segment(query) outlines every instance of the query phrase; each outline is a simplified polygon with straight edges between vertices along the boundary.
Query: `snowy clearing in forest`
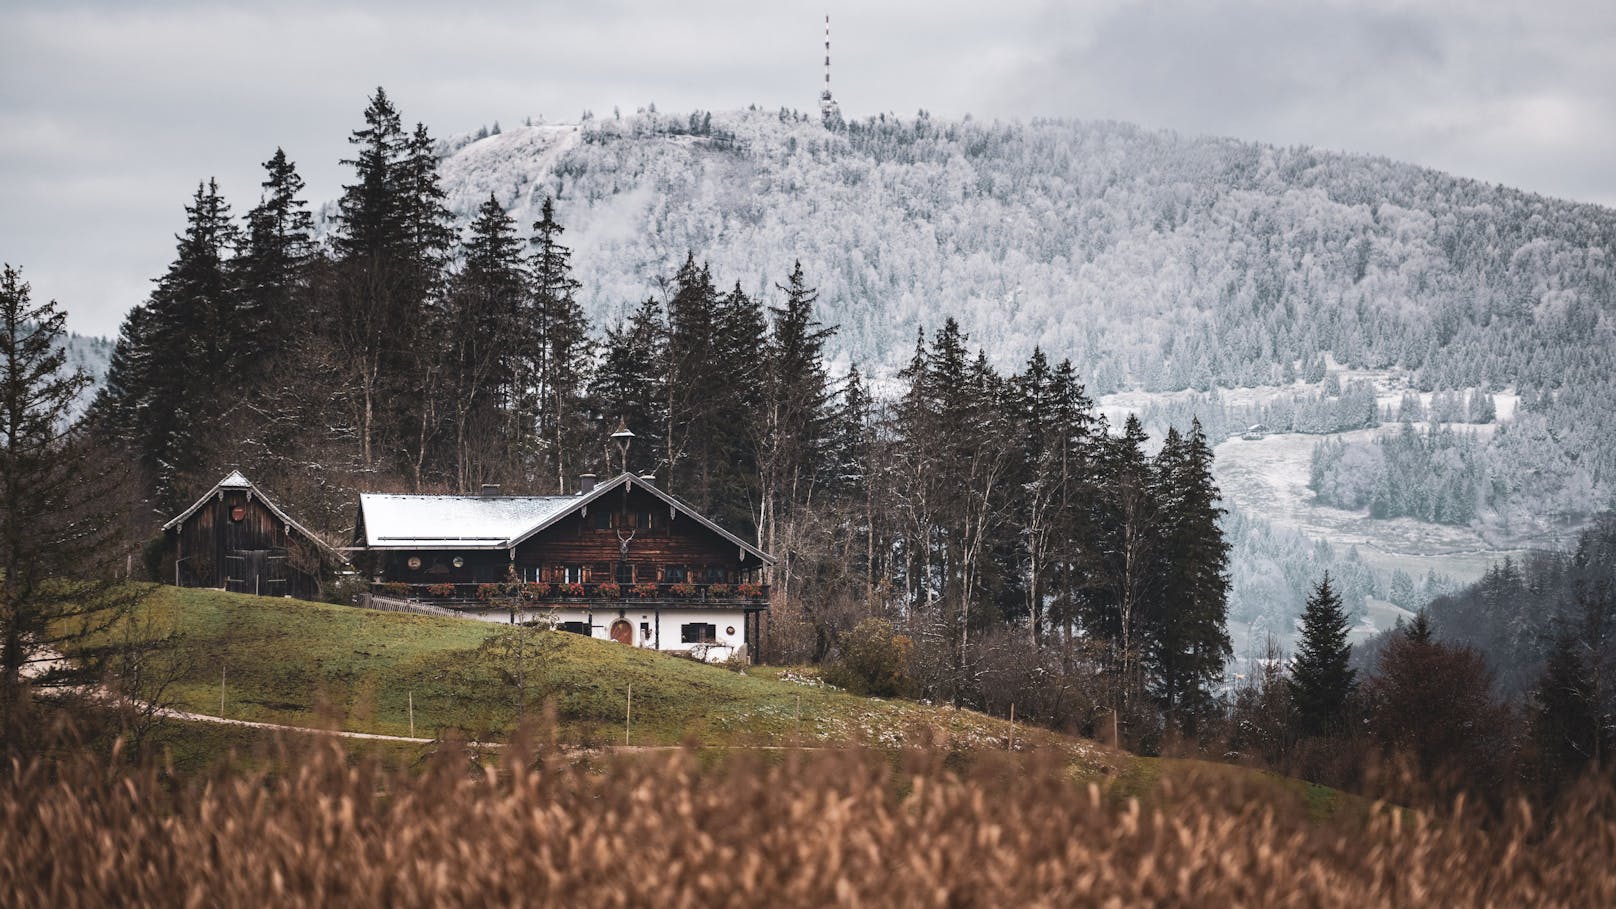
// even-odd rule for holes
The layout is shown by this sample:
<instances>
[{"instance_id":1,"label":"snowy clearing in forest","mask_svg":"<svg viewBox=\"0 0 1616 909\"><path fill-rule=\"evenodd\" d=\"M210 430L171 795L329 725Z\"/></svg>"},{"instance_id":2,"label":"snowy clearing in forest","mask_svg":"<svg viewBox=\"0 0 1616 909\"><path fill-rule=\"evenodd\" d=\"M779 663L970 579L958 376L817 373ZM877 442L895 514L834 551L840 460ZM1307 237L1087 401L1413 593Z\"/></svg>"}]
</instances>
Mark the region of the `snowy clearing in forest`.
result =
<instances>
[{"instance_id":1,"label":"snowy clearing in forest","mask_svg":"<svg viewBox=\"0 0 1616 909\"><path fill-rule=\"evenodd\" d=\"M1215 446L1214 474L1228 503L1277 525L1291 527L1313 539L1321 539L1342 550L1354 545L1369 566L1387 573L1399 569L1416 578L1431 570L1465 584L1480 577L1489 566L1507 556L1521 557L1533 544L1543 545L1553 541L1522 541L1514 548L1493 546L1473 528L1422 522L1409 518L1375 519L1363 511L1346 510L1318 504L1308 484L1312 451L1326 436L1307 434L1274 434L1258 440L1229 439ZM1367 441L1383 430L1376 429L1339 434L1348 441ZM1491 426L1466 428L1489 431Z\"/></svg>"}]
</instances>

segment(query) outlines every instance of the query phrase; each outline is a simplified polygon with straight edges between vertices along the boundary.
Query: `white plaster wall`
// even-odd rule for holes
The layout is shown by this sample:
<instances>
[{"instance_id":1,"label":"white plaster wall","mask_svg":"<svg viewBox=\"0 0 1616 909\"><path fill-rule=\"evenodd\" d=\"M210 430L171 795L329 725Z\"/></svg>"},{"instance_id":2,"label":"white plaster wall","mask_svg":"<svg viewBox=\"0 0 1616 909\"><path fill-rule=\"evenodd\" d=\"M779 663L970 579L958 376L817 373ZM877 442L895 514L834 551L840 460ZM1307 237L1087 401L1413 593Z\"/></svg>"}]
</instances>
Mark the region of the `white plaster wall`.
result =
<instances>
[{"instance_id":1,"label":"white plaster wall","mask_svg":"<svg viewBox=\"0 0 1616 909\"><path fill-rule=\"evenodd\" d=\"M688 623L709 623L715 626L715 642L722 646L710 649L708 661L723 661L745 645L745 611L740 609L662 609L660 615L660 637L657 612L648 608L638 608L631 601L623 609L611 608L597 609L592 612L577 608L536 609L518 611L517 618L519 622L591 622L591 637L610 641L610 627L620 616L629 621L634 631L634 646L664 650L689 652L691 645L682 642L681 626ZM505 624L510 621L510 611L502 609L464 610L463 616L493 623ZM650 625L650 636L642 636L641 623Z\"/></svg>"}]
</instances>

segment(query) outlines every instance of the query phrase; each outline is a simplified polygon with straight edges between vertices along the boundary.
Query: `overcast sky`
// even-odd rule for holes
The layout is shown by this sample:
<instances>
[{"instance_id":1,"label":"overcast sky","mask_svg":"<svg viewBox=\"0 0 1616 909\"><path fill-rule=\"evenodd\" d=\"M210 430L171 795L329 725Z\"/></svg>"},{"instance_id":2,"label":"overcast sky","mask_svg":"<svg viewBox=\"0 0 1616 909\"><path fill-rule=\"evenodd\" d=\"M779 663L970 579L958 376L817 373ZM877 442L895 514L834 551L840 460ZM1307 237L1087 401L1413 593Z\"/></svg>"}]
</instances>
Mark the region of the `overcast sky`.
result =
<instances>
[{"instance_id":1,"label":"overcast sky","mask_svg":"<svg viewBox=\"0 0 1616 909\"><path fill-rule=\"evenodd\" d=\"M1007 119L1045 115L1130 121L1153 127L1379 154L1557 196L1616 206L1616 3L1611 0L1402 0L1308 4L1293 0L1176 0L800 2L734 0L472 3L416 2L239 4L223 2L0 2L0 260L21 266L36 292L64 303L74 330L108 335L166 265L196 181L216 175L238 214L256 202L261 164L279 144L298 164L316 204L340 192L347 141L374 86L385 85L404 115L442 136L533 116L558 121L654 102L664 111L762 106L813 109L820 83L822 16L832 14L835 93L848 117L887 111Z\"/></svg>"}]
</instances>

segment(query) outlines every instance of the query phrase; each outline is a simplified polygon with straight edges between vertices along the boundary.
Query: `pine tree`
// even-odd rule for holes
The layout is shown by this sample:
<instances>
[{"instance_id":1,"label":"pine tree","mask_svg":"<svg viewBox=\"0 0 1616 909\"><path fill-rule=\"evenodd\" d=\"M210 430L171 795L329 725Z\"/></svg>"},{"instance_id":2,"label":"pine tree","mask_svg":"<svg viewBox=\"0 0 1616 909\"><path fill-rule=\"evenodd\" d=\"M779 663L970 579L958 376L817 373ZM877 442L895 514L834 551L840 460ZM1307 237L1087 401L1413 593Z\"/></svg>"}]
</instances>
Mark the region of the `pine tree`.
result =
<instances>
[{"instance_id":1,"label":"pine tree","mask_svg":"<svg viewBox=\"0 0 1616 909\"><path fill-rule=\"evenodd\" d=\"M507 468L516 462L515 444L519 429L526 421L519 366L528 343L523 333L529 329L529 278L513 222L491 194L479 209L463 251L463 266L452 279L443 334L448 346L446 409L452 426L454 481L460 491L475 489L483 483L507 480Z\"/></svg>"},{"instance_id":2,"label":"pine tree","mask_svg":"<svg viewBox=\"0 0 1616 909\"><path fill-rule=\"evenodd\" d=\"M1114 707L1127 711L1143 683L1141 669L1159 572L1161 534L1156 477L1142 450L1148 439L1137 416L1128 415L1121 434L1103 439L1098 456L1099 488L1096 495L1088 557L1092 583L1084 604L1085 629L1107 645L1109 668L1115 688Z\"/></svg>"},{"instance_id":3,"label":"pine tree","mask_svg":"<svg viewBox=\"0 0 1616 909\"><path fill-rule=\"evenodd\" d=\"M366 126L354 132L349 141L360 148L356 157L343 162L354 166L357 182L344 186L334 244L340 269L335 338L340 360L351 372L347 383L357 390L353 418L364 468L374 469L385 452L420 485L434 428L435 370L441 358L442 295L448 257L454 241L451 215L444 203L433 143L423 125L406 135L397 111L380 88L365 111Z\"/></svg>"},{"instance_id":4,"label":"pine tree","mask_svg":"<svg viewBox=\"0 0 1616 909\"><path fill-rule=\"evenodd\" d=\"M1233 649L1227 633L1228 566L1230 548L1218 524L1225 511L1217 506L1218 492L1211 474L1212 454L1198 420L1194 420L1189 435L1180 439L1171 430L1156 464L1162 523L1161 587L1155 597L1154 619L1149 623L1152 640L1147 648L1153 687L1159 702L1171 718L1189 728L1211 711L1213 690Z\"/></svg>"},{"instance_id":5,"label":"pine tree","mask_svg":"<svg viewBox=\"0 0 1616 909\"><path fill-rule=\"evenodd\" d=\"M772 325L766 345L762 410L749 418L759 427L758 461L761 498L758 516L759 543L768 551L778 551L777 541L789 540L798 507L810 505L819 484L833 471L827 451L832 393L823 360L823 347L835 330L821 327L813 312L818 292L808 287L799 261L784 286L776 286L787 294L784 305L771 307Z\"/></svg>"},{"instance_id":6,"label":"pine tree","mask_svg":"<svg viewBox=\"0 0 1616 909\"><path fill-rule=\"evenodd\" d=\"M1557 635L1533 695L1531 710L1532 732L1543 754L1543 776L1552 789L1574 780L1586 768L1597 763L1612 747L1612 737L1600 709L1598 688L1574 634L1563 632Z\"/></svg>"},{"instance_id":7,"label":"pine tree","mask_svg":"<svg viewBox=\"0 0 1616 909\"><path fill-rule=\"evenodd\" d=\"M30 722L30 684L83 685L97 681L105 651L91 648L71 663L58 660L58 649L89 641L106 630L138 601L140 588L90 579L111 560L121 560L125 552L115 535L114 510L107 507L124 478L109 464L96 460L103 447L69 424L71 412L91 377L68 367L63 347L65 316L53 301L37 306L19 272L7 264L0 274L0 753L17 748L37 725Z\"/></svg>"},{"instance_id":8,"label":"pine tree","mask_svg":"<svg viewBox=\"0 0 1616 909\"><path fill-rule=\"evenodd\" d=\"M221 374L227 369L231 331L239 317L239 300L230 270L229 251L236 245L237 233L215 182L200 183L187 212L187 228L177 239L176 257L144 305L131 312L120 338L107 389L97 404L107 423L133 449L159 512L177 510L199 476L205 472L206 438L195 429L216 419L229 400L218 393Z\"/></svg>"},{"instance_id":9,"label":"pine tree","mask_svg":"<svg viewBox=\"0 0 1616 909\"><path fill-rule=\"evenodd\" d=\"M245 377L248 382L260 381L308 314L299 305L305 303L309 267L315 255L312 215L300 195L305 184L281 148L277 148L272 158L263 165L266 171L260 202L247 215L243 246L231 265L240 298L239 315L232 339L233 360L258 367Z\"/></svg>"},{"instance_id":10,"label":"pine tree","mask_svg":"<svg viewBox=\"0 0 1616 909\"><path fill-rule=\"evenodd\" d=\"M527 368L534 388L538 448L546 453L544 469L555 476L556 490L564 490L590 432L587 395L593 352L587 321L574 295L580 285L571 274L570 250L559 241L564 229L555 219L553 200L547 196L542 206L540 219L533 224L533 244L534 326L537 334ZM655 432L659 427L637 426L634 432Z\"/></svg>"},{"instance_id":11,"label":"pine tree","mask_svg":"<svg viewBox=\"0 0 1616 909\"><path fill-rule=\"evenodd\" d=\"M627 469L634 472L655 471L667 462L660 460L669 449L664 432L669 423L665 412L669 396L666 371L668 331L659 302L648 298L619 327L608 329L601 362L592 379L590 395L600 412L599 455L588 460L602 471L610 470L616 457L606 437L620 423L635 428L636 438L630 450Z\"/></svg>"},{"instance_id":12,"label":"pine tree","mask_svg":"<svg viewBox=\"0 0 1616 909\"><path fill-rule=\"evenodd\" d=\"M338 207L337 229L332 242L341 267L338 313L333 328L341 363L351 370L350 382L357 390L354 419L362 466L372 468L385 442L384 402L398 359L391 332L423 318L421 312L406 299L404 270L397 261L407 255L399 172L405 144L400 116L380 87L365 111L365 126L352 134L349 141L360 148L356 157L342 162L355 168L356 182L345 186Z\"/></svg>"},{"instance_id":13,"label":"pine tree","mask_svg":"<svg viewBox=\"0 0 1616 909\"><path fill-rule=\"evenodd\" d=\"M1291 670L1290 691L1302 732L1310 736L1339 733L1349 699L1356 687L1355 671L1349 667L1351 645L1346 641L1350 627L1341 599L1332 588L1326 572L1306 603L1302 618L1301 636Z\"/></svg>"}]
</instances>

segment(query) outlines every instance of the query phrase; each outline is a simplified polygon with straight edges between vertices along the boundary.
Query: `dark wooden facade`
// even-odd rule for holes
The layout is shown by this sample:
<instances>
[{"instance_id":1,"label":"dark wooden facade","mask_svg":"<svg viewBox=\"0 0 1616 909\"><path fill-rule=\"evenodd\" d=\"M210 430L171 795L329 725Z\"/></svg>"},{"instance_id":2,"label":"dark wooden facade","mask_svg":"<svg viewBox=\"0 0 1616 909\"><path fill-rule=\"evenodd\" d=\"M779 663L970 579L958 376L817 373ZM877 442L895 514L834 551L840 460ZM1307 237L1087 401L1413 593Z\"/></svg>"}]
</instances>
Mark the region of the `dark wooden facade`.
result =
<instances>
[{"instance_id":1,"label":"dark wooden facade","mask_svg":"<svg viewBox=\"0 0 1616 909\"><path fill-rule=\"evenodd\" d=\"M323 578L342 560L327 545L315 538L238 473L233 473L184 513L165 525L163 580L176 586L224 589L231 592L310 599L320 599Z\"/></svg>"}]
</instances>

